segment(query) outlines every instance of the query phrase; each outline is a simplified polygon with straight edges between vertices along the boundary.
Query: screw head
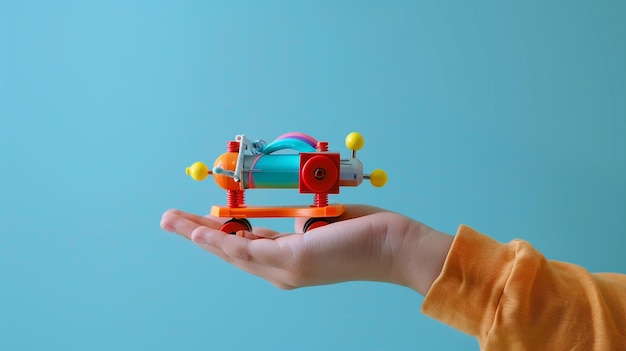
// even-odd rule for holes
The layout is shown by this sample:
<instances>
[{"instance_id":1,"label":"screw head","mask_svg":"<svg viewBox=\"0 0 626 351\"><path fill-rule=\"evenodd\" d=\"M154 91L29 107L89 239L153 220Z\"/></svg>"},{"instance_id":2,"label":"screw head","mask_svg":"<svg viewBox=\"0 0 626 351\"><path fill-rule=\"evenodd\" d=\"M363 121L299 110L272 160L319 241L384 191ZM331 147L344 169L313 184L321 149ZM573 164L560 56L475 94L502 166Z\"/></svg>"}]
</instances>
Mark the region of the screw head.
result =
<instances>
[{"instance_id":1,"label":"screw head","mask_svg":"<svg viewBox=\"0 0 626 351\"><path fill-rule=\"evenodd\" d=\"M326 172L324 168L316 168L314 171L314 177L319 180L324 179L326 175Z\"/></svg>"}]
</instances>

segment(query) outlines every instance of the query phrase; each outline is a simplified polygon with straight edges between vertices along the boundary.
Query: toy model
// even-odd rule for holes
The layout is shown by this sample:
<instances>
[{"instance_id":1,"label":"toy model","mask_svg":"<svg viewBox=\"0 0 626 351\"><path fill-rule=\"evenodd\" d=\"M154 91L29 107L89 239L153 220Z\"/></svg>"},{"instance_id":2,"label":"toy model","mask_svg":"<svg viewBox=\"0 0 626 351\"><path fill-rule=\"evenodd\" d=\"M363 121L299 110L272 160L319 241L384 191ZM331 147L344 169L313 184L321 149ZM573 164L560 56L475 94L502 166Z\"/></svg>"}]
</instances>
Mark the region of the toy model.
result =
<instances>
[{"instance_id":1,"label":"toy model","mask_svg":"<svg viewBox=\"0 0 626 351\"><path fill-rule=\"evenodd\" d=\"M364 179L369 179L373 186L382 187L387 181L387 174L382 170L378 169L369 174L363 174L363 166L355 152L363 147L364 139L360 133L352 132L346 138L345 142L347 147L352 150L350 157L342 160L339 153L328 151L328 142L320 142L308 135L300 133L289 133L282 135L269 144L262 140L252 141L243 135L237 135L234 141L227 142L227 151L216 159L213 167L210 171L205 163L197 162L186 169L187 174L197 181L204 180L208 175L212 175L216 183L226 191L226 206L212 206L211 214L218 217L231 217L220 229L227 233L234 234L241 230L251 231L252 227L247 218L274 217L305 217L309 218L304 227L305 232L329 223L327 218L340 216L344 211L343 204L328 204L328 194L338 194L341 186L359 186ZM274 189L297 188L302 194L313 194L313 204L297 206L249 206L245 204L244 190L254 188Z\"/></svg>"}]
</instances>

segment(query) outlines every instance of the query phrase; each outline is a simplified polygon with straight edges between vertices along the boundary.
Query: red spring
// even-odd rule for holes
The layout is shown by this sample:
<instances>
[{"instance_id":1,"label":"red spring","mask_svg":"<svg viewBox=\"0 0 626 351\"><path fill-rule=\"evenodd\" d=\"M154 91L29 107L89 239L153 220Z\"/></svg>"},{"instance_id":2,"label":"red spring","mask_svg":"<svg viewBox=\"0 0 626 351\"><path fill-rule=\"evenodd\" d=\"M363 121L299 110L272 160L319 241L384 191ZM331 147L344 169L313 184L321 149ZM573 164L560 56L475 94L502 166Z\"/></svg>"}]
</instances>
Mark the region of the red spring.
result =
<instances>
[{"instance_id":1,"label":"red spring","mask_svg":"<svg viewBox=\"0 0 626 351\"><path fill-rule=\"evenodd\" d=\"M242 190L226 190L227 194L227 206L230 208L234 208L243 207L245 200L244 191Z\"/></svg>"},{"instance_id":2,"label":"red spring","mask_svg":"<svg viewBox=\"0 0 626 351\"><path fill-rule=\"evenodd\" d=\"M322 152L328 151L328 142L318 142L317 145L317 151Z\"/></svg>"},{"instance_id":3,"label":"red spring","mask_svg":"<svg viewBox=\"0 0 626 351\"><path fill-rule=\"evenodd\" d=\"M328 194L326 193L315 193L314 196L314 206L317 207L324 207L328 206Z\"/></svg>"},{"instance_id":4,"label":"red spring","mask_svg":"<svg viewBox=\"0 0 626 351\"><path fill-rule=\"evenodd\" d=\"M240 143L236 141L228 141L227 146L227 152L239 152L239 149Z\"/></svg>"}]
</instances>

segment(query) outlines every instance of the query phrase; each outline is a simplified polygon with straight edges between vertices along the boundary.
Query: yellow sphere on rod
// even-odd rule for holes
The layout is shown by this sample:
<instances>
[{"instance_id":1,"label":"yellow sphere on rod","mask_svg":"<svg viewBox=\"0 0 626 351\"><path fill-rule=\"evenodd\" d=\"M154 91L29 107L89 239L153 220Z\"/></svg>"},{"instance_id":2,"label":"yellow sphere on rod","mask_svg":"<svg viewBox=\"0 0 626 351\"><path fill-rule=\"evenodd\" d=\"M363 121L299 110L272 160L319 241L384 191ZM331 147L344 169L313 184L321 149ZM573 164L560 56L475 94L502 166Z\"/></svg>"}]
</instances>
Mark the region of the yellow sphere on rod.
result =
<instances>
[{"instance_id":1,"label":"yellow sphere on rod","mask_svg":"<svg viewBox=\"0 0 626 351\"><path fill-rule=\"evenodd\" d=\"M186 174L192 177L193 179L197 181L201 181L203 180L207 177L209 173L207 165L202 162L196 162L191 165L191 166L186 168Z\"/></svg>"},{"instance_id":2,"label":"yellow sphere on rod","mask_svg":"<svg viewBox=\"0 0 626 351\"><path fill-rule=\"evenodd\" d=\"M360 133L356 132L352 132L346 136L345 143L347 148L354 151L359 150L364 146L364 138Z\"/></svg>"},{"instance_id":3,"label":"yellow sphere on rod","mask_svg":"<svg viewBox=\"0 0 626 351\"><path fill-rule=\"evenodd\" d=\"M373 170L370 176L370 181L373 186L377 187L381 187L385 185L387 183L388 177L385 171L381 169L375 169L377 170Z\"/></svg>"}]
</instances>

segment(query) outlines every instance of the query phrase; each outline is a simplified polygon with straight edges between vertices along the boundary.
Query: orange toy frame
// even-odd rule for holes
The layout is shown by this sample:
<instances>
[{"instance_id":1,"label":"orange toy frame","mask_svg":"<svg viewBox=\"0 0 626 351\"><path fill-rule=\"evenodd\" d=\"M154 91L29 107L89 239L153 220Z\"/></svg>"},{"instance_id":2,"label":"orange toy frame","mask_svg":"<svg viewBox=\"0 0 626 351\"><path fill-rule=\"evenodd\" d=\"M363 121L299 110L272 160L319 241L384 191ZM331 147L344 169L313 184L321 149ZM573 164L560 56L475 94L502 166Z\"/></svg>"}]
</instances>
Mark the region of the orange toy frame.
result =
<instances>
[{"instance_id":1,"label":"orange toy frame","mask_svg":"<svg viewBox=\"0 0 626 351\"><path fill-rule=\"evenodd\" d=\"M341 204L332 204L322 207L304 206L254 206L235 208L220 206L212 206L211 211L211 215L218 217L249 218L291 217L337 217L344 213L345 206Z\"/></svg>"}]
</instances>

